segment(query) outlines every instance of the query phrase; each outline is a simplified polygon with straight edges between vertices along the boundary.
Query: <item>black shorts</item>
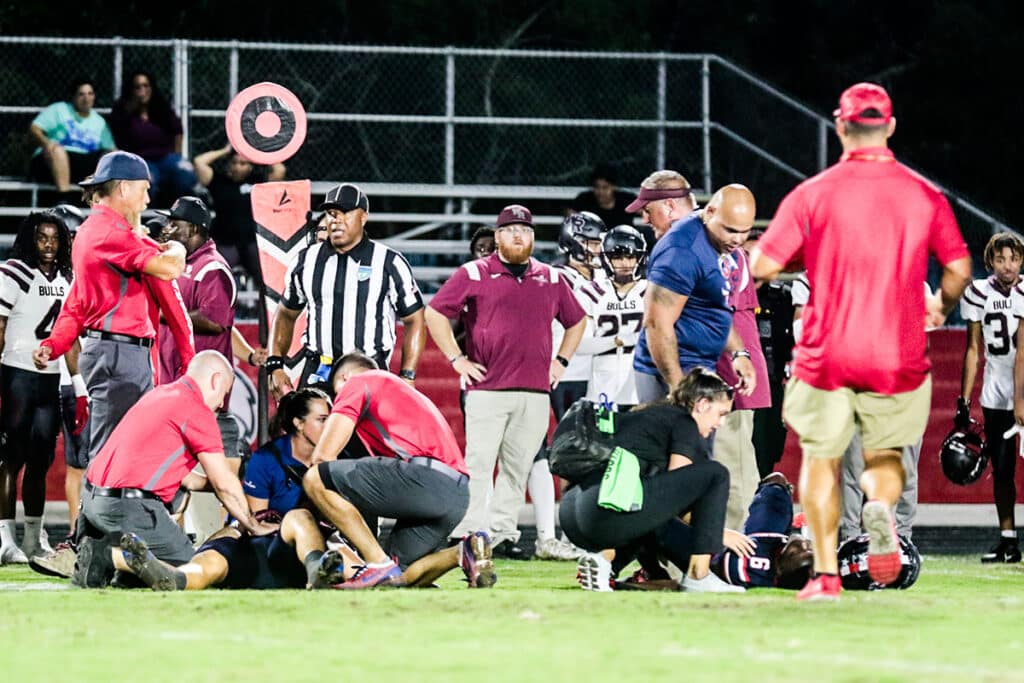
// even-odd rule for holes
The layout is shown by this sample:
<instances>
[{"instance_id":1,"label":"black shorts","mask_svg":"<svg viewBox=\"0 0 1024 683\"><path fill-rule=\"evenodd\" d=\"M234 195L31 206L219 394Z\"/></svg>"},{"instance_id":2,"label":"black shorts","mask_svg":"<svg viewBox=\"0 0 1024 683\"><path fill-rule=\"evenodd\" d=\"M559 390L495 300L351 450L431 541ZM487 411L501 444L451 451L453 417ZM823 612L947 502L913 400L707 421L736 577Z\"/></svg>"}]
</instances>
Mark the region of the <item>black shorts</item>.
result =
<instances>
[{"instance_id":1,"label":"black shorts","mask_svg":"<svg viewBox=\"0 0 1024 683\"><path fill-rule=\"evenodd\" d=\"M338 460L319 464L319 474L324 485L349 501L366 517L388 517L396 520L384 551L398 558L399 565L403 568L444 545L449 535L465 515L469 500L468 477L463 476L459 482L438 470L392 458L371 457L355 460Z\"/></svg>"},{"instance_id":2,"label":"black shorts","mask_svg":"<svg viewBox=\"0 0 1024 683\"><path fill-rule=\"evenodd\" d=\"M62 431L64 439L64 450L65 464L69 467L85 470L88 464L88 446L87 441L88 427L78 436L73 436L76 405L76 398L73 387L69 385L61 385L60 390Z\"/></svg>"},{"instance_id":3,"label":"black shorts","mask_svg":"<svg viewBox=\"0 0 1024 683\"><path fill-rule=\"evenodd\" d=\"M0 458L19 467L27 464L48 468L54 458L58 431L60 427L60 375L56 373L46 374L3 365L0 371L0 453Z\"/></svg>"},{"instance_id":4,"label":"black shorts","mask_svg":"<svg viewBox=\"0 0 1024 683\"><path fill-rule=\"evenodd\" d=\"M70 171L70 181L76 183L94 172L99 159L103 153L99 151L86 154L68 151L68 155ZM37 182L51 184L55 182L49 164L42 154L34 156L30 163L30 177Z\"/></svg>"},{"instance_id":5,"label":"black shorts","mask_svg":"<svg viewBox=\"0 0 1024 683\"><path fill-rule=\"evenodd\" d=\"M218 587L232 589L252 589L257 590L291 588L304 588L307 581L306 570L297 557L295 549L281 539L280 533L255 538L244 534L237 538L227 536L207 541L195 553L213 551L224 557L228 565L228 575Z\"/></svg>"}]
</instances>

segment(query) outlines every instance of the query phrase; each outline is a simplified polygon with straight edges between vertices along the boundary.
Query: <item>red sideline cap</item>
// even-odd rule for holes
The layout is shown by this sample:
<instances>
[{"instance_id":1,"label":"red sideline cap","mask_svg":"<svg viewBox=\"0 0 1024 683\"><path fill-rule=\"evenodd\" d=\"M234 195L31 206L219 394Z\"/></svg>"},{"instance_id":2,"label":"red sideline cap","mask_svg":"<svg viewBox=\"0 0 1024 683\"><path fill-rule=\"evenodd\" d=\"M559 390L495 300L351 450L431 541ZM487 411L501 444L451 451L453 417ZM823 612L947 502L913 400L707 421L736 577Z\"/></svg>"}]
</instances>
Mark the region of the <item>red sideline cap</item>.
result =
<instances>
[{"instance_id":1,"label":"red sideline cap","mask_svg":"<svg viewBox=\"0 0 1024 683\"><path fill-rule=\"evenodd\" d=\"M497 228L512 224L524 224L533 227L532 212L524 206L515 204L504 207L499 215L496 225Z\"/></svg>"},{"instance_id":2,"label":"red sideline cap","mask_svg":"<svg viewBox=\"0 0 1024 683\"><path fill-rule=\"evenodd\" d=\"M886 90L877 84L862 82L849 87L842 94L839 101L839 108L833 111L833 116L842 120L869 125L876 125L888 123L892 117L892 102ZM876 110L866 115L867 110Z\"/></svg>"}]
</instances>

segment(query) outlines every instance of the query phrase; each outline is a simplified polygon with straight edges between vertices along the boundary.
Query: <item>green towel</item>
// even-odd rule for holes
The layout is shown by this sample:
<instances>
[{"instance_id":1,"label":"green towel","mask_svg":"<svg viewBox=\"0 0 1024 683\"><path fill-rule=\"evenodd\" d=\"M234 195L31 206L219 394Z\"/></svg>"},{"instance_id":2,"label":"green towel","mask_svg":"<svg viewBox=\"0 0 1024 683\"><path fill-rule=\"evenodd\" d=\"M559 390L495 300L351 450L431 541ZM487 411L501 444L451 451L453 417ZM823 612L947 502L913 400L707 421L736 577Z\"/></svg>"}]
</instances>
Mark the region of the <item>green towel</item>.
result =
<instances>
[{"instance_id":1,"label":"green towel","mask_svg":"<svg viewBox=\"0 0 1024 683\"><path fill-rule=\"evenodd\" d=\"M642 508L644 496L640 476L640 465L636 455L618 446L613 452L605 471L600 488L598 506L620 512L630 512L637 511Z\"/></svg>"}]
</instances>

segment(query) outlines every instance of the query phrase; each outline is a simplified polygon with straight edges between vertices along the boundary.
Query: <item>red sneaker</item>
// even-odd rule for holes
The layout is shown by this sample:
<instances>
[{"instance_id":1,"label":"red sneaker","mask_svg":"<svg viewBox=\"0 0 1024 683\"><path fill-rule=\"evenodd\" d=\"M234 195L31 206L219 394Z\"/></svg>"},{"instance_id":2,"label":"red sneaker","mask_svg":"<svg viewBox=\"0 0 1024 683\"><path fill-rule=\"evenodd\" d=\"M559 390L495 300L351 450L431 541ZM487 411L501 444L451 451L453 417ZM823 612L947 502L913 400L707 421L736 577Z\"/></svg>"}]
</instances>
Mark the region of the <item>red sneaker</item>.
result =
<instances>
[{"instance_id":1,"label":"red sneaker","mask_svg":"<svg viewBox=\"0 0 1024 683\"><path fill-rule=\"evenodd\" d=\"M797 600L802 601L838 601L842 590L841 582L839 577L835 575L819 575L809 580L805 586L797 595Z\"/></svg>"},{"instance_id":2,"label":"red sneaker","mask_svg":"<svg viewBox=\"0 0 1024 683\"><path fill-rule=\"evenodd\" d=\"M890 507L880 500L870 500L863 506L862 520L869 537L868 554L868 572L871 579L880 585L887 586L898 579L901 569L900 549L899 541Z\"/></svg>"}]
</instances>

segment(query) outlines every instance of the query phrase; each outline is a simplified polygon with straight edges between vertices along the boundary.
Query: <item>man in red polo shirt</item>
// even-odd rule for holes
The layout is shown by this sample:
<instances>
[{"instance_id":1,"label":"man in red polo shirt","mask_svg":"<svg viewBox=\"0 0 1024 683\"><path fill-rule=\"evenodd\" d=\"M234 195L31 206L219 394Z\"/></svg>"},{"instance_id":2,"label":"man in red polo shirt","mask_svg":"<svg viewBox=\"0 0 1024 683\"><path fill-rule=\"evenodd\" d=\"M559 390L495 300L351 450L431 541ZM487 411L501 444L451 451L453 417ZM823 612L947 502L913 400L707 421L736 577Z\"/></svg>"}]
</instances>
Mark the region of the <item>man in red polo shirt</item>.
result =
<instances>
[{"instance_id":1,"label":"man in red polo shirt","mask_svg":"<svg viewBox=\"0 0 1024 683\"><path fill-rule=\"evenodd\" d=\"M500 212L495 231L497 251L489 257L472 261L460 267L435 295L426 311L428 331L454 368L468 383L465 409L466 437L466 460L471 477L469 510L455 532L461 535L490 524L495 554L512 559L530 559L517 544L520 535L516 525L533 459L545 437L549 421L549 391L558 384L583 335L586 324L584 312L567 281L556 270L531 258L534 242L532 215L524 205L509 205ZM456 343L449 321L462 317L466 331L465 352ZM551 325L555 319L566 329L559 349L553 355ZM499 471L492 490L492 474L497 460Z\"/></svg>"},{"instance_id":2,"label":"man in red polo shirt","mask_svg":"<svg viewBox=\"0 0 1024 683\"><path fill-rule=\"evenodd\" d=\"M861 515L869 536L869 574L876 583L889 584L897 578L901 568L899 544L891 512L903 490L902 448L916 443L924 433L930 407L931 386L925 328L941 325L969 283L971 268L969 254L947 200L938 188L896 161L886 142L896 129L890 98L881 86L861 82L843 92L835 116L837 133L844 152L839 163L801 184L786 197L752 255L751 273L762 280L775 277L786 264L802 258L813 295L803 313L803 332L794 352L793 379L786 385L783 416L799 436L804 456L799 493L815 542L815 576L797 596L803 600L837 600L841 589L836 555L840 495L836 479L843 452L858 424L862 431L865 465L861 486L868 498ZM921 289L931 254L944 266L939 293L928 298Z\"/></svg>"},{"instance_id":3,"label":"man in red polo shirt","mask_svg":"<svg viewBox=\"0 0 1024 683\"><path fill-rule=\"evenodd\" d=\"M188 537L173 520L166 508L197 463L202 464L206 479L228 511L252 535L272 534L277 527L257 522L249 507L239 480L227 464L213 410L220 406L235 377L231 363L216 351L208 350L194 356L185 377L148 392L130 409L86 471L79 538L78 561L73 581L81 587L104 586L114 568L130 571L117 546L122 534L134 533L144 541L157 558L174 565L187 564L194 552Z\"/></svg>"},{"instance_id":4,"label":"man in red polo shirt","mask_svg":"<svg viewBox=\"0 0 1024 683\"><path fill-rule=\"evenodd\" d=\"M181 322L174 327L185 364L192 358L193 348L186 313L172 285L165 282L179 277L184 269L185 249L179 242L162 245L139 235L134 229L148 203L149 174L146 162L136 155L119 151L103 156L88 187L94 187L98 199L89 218L81 226L72 247L72 264L76 277L64 305L50 333L32 355L37 368L64 354L83 331L90 341L79 360L91 401L89 458L94 458L124 414L154 384L150 353L156 334L152 296L157 299L165 318Z\"/></svg>"},{"instance_id":5,"label":"man in red polo shirt","mask_svg":"<svg viewBox=\"0 0 1024 683\"><path fill-rule=\"evenodd\" d=\"M336 394L331 414L312 455L313 464L304 477L304 490L313 503L357 549L366 564L338 588L366 588L382 585L428 585L445 572L461 564L471 587L490 587L495 582L489 538L484 531L471 533L454 547L438 552L431 552L444 543L465 512L469 500L467 467L453 432L435 404L400 378L378 368L375 360L360 352L352 352L337 360L327 381ZM365 521L365 516L394 518L396 522L389 539L387 552L380 546ZM355 432L372 457L337 460ZM333 563L330 552L321 562Z\"/></svg>"}]
</instances>

